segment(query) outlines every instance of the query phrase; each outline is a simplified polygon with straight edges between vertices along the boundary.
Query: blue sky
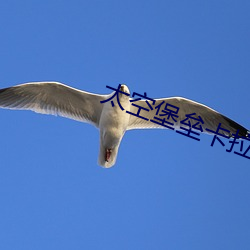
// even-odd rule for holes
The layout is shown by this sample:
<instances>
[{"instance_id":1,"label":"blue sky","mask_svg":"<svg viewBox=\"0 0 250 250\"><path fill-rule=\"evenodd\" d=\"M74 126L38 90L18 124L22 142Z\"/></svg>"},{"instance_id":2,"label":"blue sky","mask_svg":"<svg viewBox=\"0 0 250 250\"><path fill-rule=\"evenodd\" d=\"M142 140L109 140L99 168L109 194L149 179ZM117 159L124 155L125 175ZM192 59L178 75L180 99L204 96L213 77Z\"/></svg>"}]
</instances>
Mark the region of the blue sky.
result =
<instances>
[{"instance_id":1,"label":"blue sky","mask_svg":"<svg viewBox=\"0 0 250 250\"><path fill-rule=\"evenodd\" d=\"M0 110L1 127L0 154L0 249L16 249L161 249L250 249L250 161L227 151L218 143L211 147L212 136L202 135L199 143L172 131L163 130L129 131L122 141L116 166L110 169L102 169L97 164L99 145L98 131L92 126L63 118L41 115L26 111ZM86 91L103 94L110 93L106 85L115 87L120 83L126 83L132 92L144 93L153 98L181 96L204 103L250 129L249 107L250 75L249 19L250 1L108 1L21 1L13 0L0 2L0 88L32 81L58 81Z\"/></svg>"}]
</instances>

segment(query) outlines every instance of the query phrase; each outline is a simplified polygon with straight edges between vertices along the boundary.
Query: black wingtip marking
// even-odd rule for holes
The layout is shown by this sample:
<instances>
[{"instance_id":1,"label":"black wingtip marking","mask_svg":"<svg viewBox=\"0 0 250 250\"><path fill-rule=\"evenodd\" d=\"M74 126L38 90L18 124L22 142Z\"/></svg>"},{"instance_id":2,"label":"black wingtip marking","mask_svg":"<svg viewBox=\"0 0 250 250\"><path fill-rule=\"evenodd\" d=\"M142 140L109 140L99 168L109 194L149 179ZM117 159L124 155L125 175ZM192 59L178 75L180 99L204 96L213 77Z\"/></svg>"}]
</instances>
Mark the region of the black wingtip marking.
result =
<instances>
[{"instance_id":1,"label":"black wingtip marking","mask_svg":"<svg viewBox=\"0 0 250 250\"><path fill-rule=\"evenodd\" d=\"M250 131L239 124L229 118L225 116L222 117L229 123L229 125L234 129L236 130L234 131L229 131L232 133L236 133L237 130L239 130L239 136L244 137L246 137L248 134L249 132Z\"/></svg>"},{"instance_id":2,"label":"black wingtip marking","mask_svg":"<svg viewBox=\"0 0 250 250\"><path fill-rule=\"evenodd\" d=\"M9 89L7 88L3 88L5 89L0 89L0 94L3 93Z\"/></svg>"}]
</instances>

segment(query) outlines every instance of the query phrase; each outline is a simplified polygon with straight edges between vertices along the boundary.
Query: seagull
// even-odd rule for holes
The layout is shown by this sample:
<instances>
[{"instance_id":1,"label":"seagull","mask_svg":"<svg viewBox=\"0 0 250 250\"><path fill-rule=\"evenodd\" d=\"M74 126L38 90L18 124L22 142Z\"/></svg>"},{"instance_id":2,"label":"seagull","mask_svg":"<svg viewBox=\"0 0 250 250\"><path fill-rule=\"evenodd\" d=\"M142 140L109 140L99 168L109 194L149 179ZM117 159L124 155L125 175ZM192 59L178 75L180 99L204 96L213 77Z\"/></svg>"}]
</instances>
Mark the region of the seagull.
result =
<instances>
[{"instance_id":1,"label":"seagull","mask_svg":"<svg viewBox=\"0 0 250 250\"><path fill-rule=\"evenodd\" d=\"M98 161L98 165L107 168L114 166L117 157L119 146L124 135L127 130L138 129L167 128L178 130L192 126L198 131L214 135L217 128L220 123L221 127L220 135L226 137L231 137L237 133L238 138L247 137L249 132L248 130L234 121L209 107L197 102L181 97L175 97L156 99L149 101L146 98L137 100L130 98L130 92L128 87L124 84L120 84L116 92L106 95L95 94L76 89L58 82L32 82L22 84L7 88L0 89L0 108L23 110L31 110L43 114L57 115L79 121L92 124L100 130L100 144ZM160 119L165 122L160 123L159 121L162 114L158 114L158 119L156 116L156 109L152 108L153 102L155 107L159 107L163 102L168 104L170 108L174 107L178 108L179 113L175 112L171 118L172 123L163 123L168 121ZM186 119L188 114L194 115L188 126L180 122ZM196 126L197 121L201 121L206 130ZM112 98L116 93L116 98ZM173 124L172 128L168 124Z\"/></svg>"}]
</instances>

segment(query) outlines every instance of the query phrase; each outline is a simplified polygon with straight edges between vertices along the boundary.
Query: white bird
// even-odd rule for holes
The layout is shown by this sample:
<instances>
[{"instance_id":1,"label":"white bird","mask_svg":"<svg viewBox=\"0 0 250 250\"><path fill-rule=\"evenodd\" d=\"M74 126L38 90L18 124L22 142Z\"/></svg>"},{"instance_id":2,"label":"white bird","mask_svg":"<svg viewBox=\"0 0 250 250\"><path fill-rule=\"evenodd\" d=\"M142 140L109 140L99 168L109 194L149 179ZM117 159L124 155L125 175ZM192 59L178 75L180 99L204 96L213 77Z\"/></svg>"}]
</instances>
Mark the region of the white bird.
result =
<instances>
[{"instance_id":1,"label":"white bird","mask_svg":"<svg viewBox=\"0 0 250 250\"><path fill-rule=\"evenodd\" d=\"M76 89L57 82L33 82L2 89L0 89L0 107L9 109L30 110L44 114L58 115L79 121L90 123L97 127L100 131L100 147L98 160L98 164L106 168L112 167L116 162L119 146L124 135L127 130L138 129L161 128L169 128L163 125L171 127L168 123L160 122L160 118L165 114L157 114L158 121L156 117L156 107L160 106L163 102L179 108L179 112L172 116L173 128L177 130L182 129L179 127L186 128L192 126L200 132L204 132L212 134L218 127L220 123L222 128L220 133L225 136L231 136L237 132L240 137L246 137L249 131L245 128L227 117L204 105L194 101L180 97L174 97L158 99L154 99L156 102L145 100L139 100L135 102L131 99L129 90L126 85L119 85L120 89L108 95L100 95L87 92ZM213 131L205 131L194 126L201 117L205 128ZM195 117L190 119L190 126L186 125L180 122L187 119L187 114L192 114L195 113ZM112 99L114 105L111 105L111 101L105 101L112 98L117 92L117 97ZM139 114L139 117L132 114ZM119 98L120 106L117 101ZM121 109L120 104L124 109Z\"/></svg>"}]
</instances>

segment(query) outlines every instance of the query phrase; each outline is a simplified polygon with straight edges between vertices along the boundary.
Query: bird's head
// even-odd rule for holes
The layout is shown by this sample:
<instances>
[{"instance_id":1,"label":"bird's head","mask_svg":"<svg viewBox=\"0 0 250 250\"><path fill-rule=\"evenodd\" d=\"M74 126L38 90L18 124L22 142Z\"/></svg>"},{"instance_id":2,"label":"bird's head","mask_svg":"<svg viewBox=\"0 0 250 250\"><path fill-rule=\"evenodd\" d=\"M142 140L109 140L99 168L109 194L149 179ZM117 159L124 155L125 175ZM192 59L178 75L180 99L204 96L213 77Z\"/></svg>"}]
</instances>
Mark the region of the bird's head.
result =
<instances>
[{"instance_id":1,"label":"bird's head","mask_svg":"<svg viewBox=\"0 0 250 250\"><path fill-rule=\"evenodd\" d=\"M120 91L121 91L130 95L130 93L129 89L125 84L121 84ZM128 96L121 93L119 94L121 95Z\"/></svg>"}]
</instances>

